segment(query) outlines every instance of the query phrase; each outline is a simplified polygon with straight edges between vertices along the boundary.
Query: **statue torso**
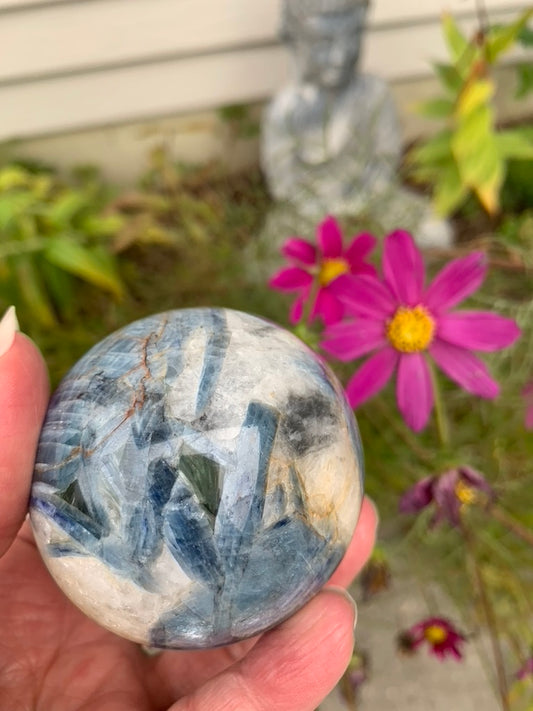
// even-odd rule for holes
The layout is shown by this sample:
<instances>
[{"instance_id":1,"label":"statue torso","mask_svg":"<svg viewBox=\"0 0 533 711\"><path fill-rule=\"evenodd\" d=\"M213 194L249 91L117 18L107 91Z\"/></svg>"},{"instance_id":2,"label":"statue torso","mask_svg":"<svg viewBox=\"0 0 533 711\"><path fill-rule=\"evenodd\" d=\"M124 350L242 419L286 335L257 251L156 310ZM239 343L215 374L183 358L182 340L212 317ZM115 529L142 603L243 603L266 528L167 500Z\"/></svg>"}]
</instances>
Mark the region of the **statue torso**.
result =
<instances>
[{"instance_id":1,"label":"statue torso","mask_svg":"<svg viewBox=\"0 0 533 711\"><path fill-rule=\"evenodd\" d=\"M312 85L293 85L282 91L271 104L265 117L263 137L263 162L267 178L276 197L292 199L306 185L326 199L334 199L371 188L378 172L381 180L389 180L397 167L401 145L396 111L387 85L379 79L369 76L357 76L348 86L336 92L326 91Z\"/></svg>"}]
</instances>

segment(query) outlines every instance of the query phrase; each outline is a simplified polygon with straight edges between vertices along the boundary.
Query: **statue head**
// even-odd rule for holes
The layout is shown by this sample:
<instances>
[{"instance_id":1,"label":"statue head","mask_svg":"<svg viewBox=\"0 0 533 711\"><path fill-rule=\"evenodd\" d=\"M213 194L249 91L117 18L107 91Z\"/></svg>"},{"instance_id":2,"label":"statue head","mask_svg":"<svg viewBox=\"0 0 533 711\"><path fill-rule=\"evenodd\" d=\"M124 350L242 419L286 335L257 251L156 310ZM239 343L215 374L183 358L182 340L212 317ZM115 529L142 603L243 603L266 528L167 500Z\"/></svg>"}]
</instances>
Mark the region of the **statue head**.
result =
<instances>
[{"instance_id":1,"label":"statue head","mask_svg":"<svg viewBox=\"0 0 533 711\"><path fill-rule=\"evenodd\" d=\"M364 29L369 0L283 0L282 36L294 49L300 80L316 84L324 88L335 89L343 86L350 82L354 75L360 52L361 36Z\"/></svg>"}]
</instances>

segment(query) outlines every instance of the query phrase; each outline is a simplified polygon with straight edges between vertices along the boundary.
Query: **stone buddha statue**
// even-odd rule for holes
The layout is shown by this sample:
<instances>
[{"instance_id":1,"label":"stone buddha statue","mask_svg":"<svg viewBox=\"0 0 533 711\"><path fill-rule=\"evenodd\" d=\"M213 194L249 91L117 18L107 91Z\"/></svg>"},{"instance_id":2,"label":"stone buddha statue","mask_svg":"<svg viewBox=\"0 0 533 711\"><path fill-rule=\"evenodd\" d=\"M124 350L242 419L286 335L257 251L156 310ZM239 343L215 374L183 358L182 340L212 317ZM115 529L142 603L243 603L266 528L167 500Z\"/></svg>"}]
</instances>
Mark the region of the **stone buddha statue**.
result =
<instances>
[{"instance_id":1,"label":"stone buddha statue","mask_svg":"<svg viewBox=\"0 0 533 711\"><path fill-rule=\"evenodd\" d=\"M441 232L439 225L447 226L431 216L427 201L401 187L396 177L402 149L400 128L392 95L386 83L378 77L360 74L357 70L369 0L283 0L281 35L293 54L295 69L295 80L280 91L268 106L263 119L261 153L262 167L272 196L288 205L300 215L312 218L327 214L365 214L377 217L384 230L400 227L413 230L428 217L432 231ZM440 244L449 242L449 235L442 240L437 233L436 241L430 234L429 241Z\"/></svg>"}]
</instances>

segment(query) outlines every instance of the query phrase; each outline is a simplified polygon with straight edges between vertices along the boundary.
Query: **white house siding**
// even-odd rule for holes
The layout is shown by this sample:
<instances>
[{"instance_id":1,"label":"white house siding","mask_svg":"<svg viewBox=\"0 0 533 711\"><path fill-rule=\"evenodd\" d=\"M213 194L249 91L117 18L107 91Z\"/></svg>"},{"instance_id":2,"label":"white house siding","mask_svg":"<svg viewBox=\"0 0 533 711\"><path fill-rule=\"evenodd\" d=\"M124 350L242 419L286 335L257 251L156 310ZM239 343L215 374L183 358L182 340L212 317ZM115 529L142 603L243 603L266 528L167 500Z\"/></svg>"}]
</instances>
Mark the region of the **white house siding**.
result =
<instances>
[{"instance_id":1,"label":"white house siding","mask_svg":"<svg viewBox=\"0 0 533 711\"><path fill-rule=\"evenodd\" d=\"M277 38L280 0L37 0L0 0L0 140L27 138L200 111L234 103L260 101L271 95L290 75L289 57ZM398 84L430 76L430 60L445 57L440 27L441 11L451 9L467 32L475 28L475 0L374 0L363 52L363 68ZM485 0L492 21L506 21L528 5L524 0Z\"/></svg>"}]
</instances>

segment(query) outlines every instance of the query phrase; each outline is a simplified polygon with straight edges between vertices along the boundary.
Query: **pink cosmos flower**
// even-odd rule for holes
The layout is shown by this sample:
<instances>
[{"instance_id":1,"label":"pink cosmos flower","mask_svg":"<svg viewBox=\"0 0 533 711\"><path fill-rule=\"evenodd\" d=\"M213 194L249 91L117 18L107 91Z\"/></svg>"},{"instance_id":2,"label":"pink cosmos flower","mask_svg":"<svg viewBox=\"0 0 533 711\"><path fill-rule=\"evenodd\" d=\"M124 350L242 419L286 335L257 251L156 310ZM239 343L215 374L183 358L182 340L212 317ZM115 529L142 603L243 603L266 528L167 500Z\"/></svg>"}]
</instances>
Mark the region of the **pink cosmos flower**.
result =
<instances>
[{"instance_id":1,"label":"pink cosmos flower","mask_svg":"<svg viewBox=\"0 0 533 711\"><path fill-rule=\"evenodd\" d=\"M438 475L423 478L405 492L399 503L399 509L401 513L412 514L420 511L430 505L435 505L435 515L432 521L433 526L446 519L452 526L458 526L460 522L460 516L463 509L481 498L485 501L492 501L496 498L494 491L480 472L468 466L460 466Z\"/></svg>"},{"instance_id":2,"label":"pink cosmos flower","mask_svg":"<svg viewBox=\"0 0 533 711\"><path fill-rule=\"evenodd\" d=\"M415 431L421 431L426 425L433 406L433 388L427 357L431 357L444 373L468 392L486 398L495 398L499 391L498 384L491 378L485 365L471 351L494 351L510 345L519 337L521 331L513 320L485 311L451 311L454 307L477 289L483 281L486 270L484 255L480 251L452 261L440 271L431 284L425 287L425 271L422 256L408 232L397 230L385 238L383 258L383 282L368 276L341 275L330 287L336 297L343 302L354 320L333 325L326 330L322 347L327 353L346 362L375 351L349 381L346 391L351 405L355 408L380 391L397 370L396 394L399 409L406 423Z\"/></svg>"},{"instance_id":3,"label":"pink cosmos flower","mask_svg":"<svg viewBox=\"0 0 533 711\"><path fill-rule=\"evenodd\" d=\"M416 624L406 631L401 634L402 647L408 650L415 650L423 643L429 644L429 651L442 660L448 655L460 660L463 657L460 645L467 640L448 620L438 617L430 617Z\"/></svg>"},{"instance_id":4,"label":"pink cosmos flower","mask_svg":"<svg viewBox=\"0 0 533 711\"><path fill-rule=\"evenodd\" d=\"M525 399L526 406L525 425L526 430L533 430L533 381L532 381L526 385L522 392L522 394Z\"/></svg>"},{"instance_id":5,"label":"pink cosmos flower","mask_svg":"<svg viewBox=\"0 0 533 711\"><path fill-rule=\"evenodd\" d=\"M372 235L363 233L354 238L346 250L343 247L341 230L336 220L329 215L317 227L317 246L306 240L299 237L288 238L281 250L289 262L289 266L278 271L269 281L269 287L284 292L297 292L297 298L292 306L289 317L291 323L295 324L301 320L304 305L313 294L315 295L309 318L310 322L319 315L327 326L341 320L345 312L345 307L331 290L331 286L341 274L362 274L376 276L376 269L364 260L374 248L376 241Z\"/></svg>"}]
</instances>

